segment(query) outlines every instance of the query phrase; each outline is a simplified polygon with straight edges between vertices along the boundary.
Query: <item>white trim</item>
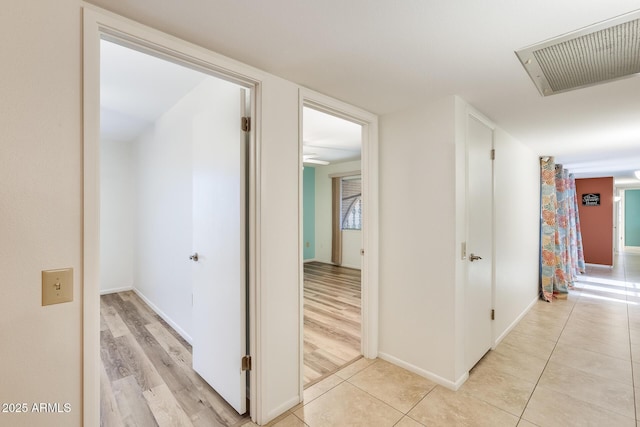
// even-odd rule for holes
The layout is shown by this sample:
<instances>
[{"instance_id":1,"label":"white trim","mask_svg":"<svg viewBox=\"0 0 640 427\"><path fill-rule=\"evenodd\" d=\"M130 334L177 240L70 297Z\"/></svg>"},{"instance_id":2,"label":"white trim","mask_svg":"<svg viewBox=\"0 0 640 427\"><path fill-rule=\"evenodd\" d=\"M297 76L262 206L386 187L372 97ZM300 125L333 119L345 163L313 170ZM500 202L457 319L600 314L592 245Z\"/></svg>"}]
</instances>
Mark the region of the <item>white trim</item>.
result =
<instances>
[{"instance_id":1,"label":"white trim","mask_svg":"<svg viewBox=\"0 0 640 427\"><path fill-rule=\"evenodd\" d=\"M361 266L357 266L346 264L341 264L340 267L348 268L350 269L362 271Z\"/></svg>"},{"instance_id":2,"label":"white trim","mask_svg":"<svg viewBox=\"0 0 640 427\"><path fill-rule=\"evenodd\" d=\"M610 269L614 267L611 265L601 264L585 263L585 266L587 266L599 268L606 268Z\"/></svg>"},{"instance_id":3,"label":"white trim","mask_svg":"<svg viewBox=\"0 0 640 427\"><path fill-rule=\"evenodd\" d=\"M466 372L454 382L446 379L438 375L397 358L386 353L380 352L378 356L379 358L389 362L430 380L448 389L455 391L459 389L469 377L469 373Z\"/></svg>"},{"instance_id":4,"label":"white trim","mask_svg":"<svg viewBox=\"0 0 640 427\"><path fill-rule=\"evenodd\" d=\"M300 88L299 93L299 203L299 257L303 260L304 243L302 233L302 169L302 111L305 106L360 124L362 128L362 146L361 169L363 197L363 222L362 245L364 252L362 259L362 307L361 351L365 358L375 359L378 354L378 278L379 272L378 219L378 119L376 115L306 88ZM303 328L303 267L300 261L299 276L299 325L300 343L304 343ZM299 359L299 380L300 402L303 398L303 349L301 344Z\"/></svg>"},{"instance_id":5,"label":"white trim","mask_svg":"<svg viewBox=\"0 0 640 427\"><path fill-rule=\"evenodd\" d=\"M111 40L117 39L126 45L134 45L181 63L189 63L193 67L245 86L251 89L251 108L254 125L250 135L252 155L250 159L249 208L249 340L250 354L254 362L250 378L250 409L252 421L260 423L267 417L262 412L262 397L267 391L263 389L263 374L259 343L261 334L260 324L256 320L261 314L260 271L260 226L259 213L260 181L259 166L260 162L261 86L265 73L259 70L84 2L80 2L83 15L83 102L84 178L83 304L83 426L100 425L100 396L99 373L100 360L99 339L99 240L100 236L99 209L99 115L100 83L99 79L100 61L100 38L106 36Z\"/></svg>"},{"instance_id":6,"label":"white trim","mask_svg":"<svg viewBox=\"0 0 640 427\"><path fill-rule=\"evenodd\" d=\"M315 258L310 258L312 259L304 259L303 262L304 263L318 262L319 261Z\"/></svg>"},{"instance_id":7,"label":"white trim","mask_svg":"<svg viewBox=\"0 0 640 427\"><path fill-rule=\"evenodd\" d=\"M300 403L297 398L293 398L288 401L270 411L265 419L273 420L278 417L282 415L290 409L291 409L299 403Z\"/></svg>"},{"instance_id":8,"label":"white trim","mask_svg":"<svg viewBox=\"0 0 640 427\"><path fill-rule=\"evenodd\" d=\"M496 348L502 341L517 325L526 315L537 303L540 299L538 294L534 299L520 315L514 320L498 338L496 338L491 348L493 350L497 349Z\"/></svg>"},{"instance_id":9,"label":"white trim","mask_svg":"<svg viewBox=\"0 0 640 427\"><path fill-rule=\"evenodd\" d=\"M190 344L194 343L193 342L191 336L187 333L165 313L143 294L139 289L133 288L132 290L159 316L166 322L181 336Z\"/></svg>"},{"instance_id":10,"label":"white trim","mask_svg":"<svg viewBox=\"0 0 640 427\"><path fill-rule=\"evenodd\" d=\"M129 291L134 290L133 286L127 286L125 287L115 288L103 290L100 290L100 295L106 295L116 293Z\"/></svg>"}]
</instances>

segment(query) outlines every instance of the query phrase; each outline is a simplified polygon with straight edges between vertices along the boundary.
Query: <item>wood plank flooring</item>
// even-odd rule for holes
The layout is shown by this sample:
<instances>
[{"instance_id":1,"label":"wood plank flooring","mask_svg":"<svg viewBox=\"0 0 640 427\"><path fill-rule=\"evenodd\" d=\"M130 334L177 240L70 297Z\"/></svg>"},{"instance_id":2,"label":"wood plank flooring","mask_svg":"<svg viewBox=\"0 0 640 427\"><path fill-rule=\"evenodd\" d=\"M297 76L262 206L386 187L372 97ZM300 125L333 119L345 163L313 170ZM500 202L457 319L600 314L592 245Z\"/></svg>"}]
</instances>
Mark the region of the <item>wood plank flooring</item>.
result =
<instances>
[{"instance_id":1,"label":"wood plank flooring","mask_svg":"<svg viewBox=\"0 0 640 427\"><path fill-rule=\"evenodd\" d=\"M317 262L304 263L304 385L308 386L335 372L341 367L361 356L361 271Z\"/></svg>"},{"instance_id":2,"label":"wood plank flooring","mask_svg":"<svg viewBox=\"0 0 640 427\"><path fill-rule=\"evenodd\" d=\"M191 346L157 315L132 291L101 296L101 425L106 427L135 426L149 427L154 426L241 426L249 421L248 416L241 416L220 397L191 367Z\"/></svg>"}]
</instances>

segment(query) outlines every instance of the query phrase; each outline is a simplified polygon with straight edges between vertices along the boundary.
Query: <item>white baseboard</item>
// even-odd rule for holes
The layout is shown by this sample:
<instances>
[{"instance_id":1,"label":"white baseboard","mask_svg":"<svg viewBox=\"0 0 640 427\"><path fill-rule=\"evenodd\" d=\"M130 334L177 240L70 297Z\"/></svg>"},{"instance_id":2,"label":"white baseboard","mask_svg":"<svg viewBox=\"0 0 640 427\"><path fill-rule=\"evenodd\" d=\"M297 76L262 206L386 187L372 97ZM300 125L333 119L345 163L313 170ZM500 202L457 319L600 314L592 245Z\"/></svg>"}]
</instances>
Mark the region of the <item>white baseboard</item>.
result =
<instances>
[{"instance_id":1,"label":"white baseboard","mask_svg":"<svg viewBox=\"0 0 640 427\"><path fill-rule=\"evenodd\" d=\"M378 357L384 360L408 370L409 371L428 379L448 389L455 391L459 389L469 376L468 372L465 372L460 378L455 381L451 381L431 372L418 367L388 354L379 352Z\"/></svg>"},{"instance_id":2,"label":"white baseboard","mask_svg":"<svg viewBox=\"0 0 640 427\"><path fill-rule=\"evenodd\" d=\"M507 328L495 341L492 347L493 351L498 345L517 325L524 317L537 303L539 299L539 295L536 295L535 299L531 302L523 312L510 324Z\"/></svg>"},{"instance_id":3,"label":"white baseboard","mask_svg":"<svg viewBox=\"0 0 640 427\"><path fill-rule=\"evenodd\" d=\"M100 295L105 295L109 294L114 293L129 291L133 290L133 287L131 286L126 286L128 287L115 288L100 290Z\"/></svg>"},{"instance_id":4,"label":"white baseboard","mask_svg":"<svg viewBox=\"0 0 640 427\"><path fill-rule=\"evenodd\" d=\"M614 267L611 265L601 264L585 263L586 266L596 267L603 268L608 268L610 269Z\"/></svg>"},{"instance_id":5,"label":"white baseboard","mask_svg":"<svg viewBox=\"0 0 640 427\"><path fill-rule=\"evenodd\" d=\"M335 264L329 260L325 260L319 259L314 258L313 260L304 260L305 264L307 262L316 262L331 265L337 265ZM361 265L355 266L347 264L342 264L339 266L343 267L357 270L361 270Z\"/></svg>"},{"instance_id":6,"label":"white baseboard","mask_svg":"<svg viewBox=\"0 0 640 427\"><path fill-rule=\"evenodd\" d=\"M319 261L315 258L310 258L312 259L305 259L304 258L303 263L318 262Z\"/></svg>"},{"instance_id":7,"label":"white baseboard","mask_svg":"<svg viewBox=\"0 0 640 427\"><path fill-rule=\"evenodd\" d=\"M262 420L262 423L259 425L264 425L275 419L300 403L301 401L300 396L295 396L297 397L293 397L281 405L271 411L267 415L267 420Z\"/></svg>"},{"instance_id":8,"label":"white baseboard","mask_svg":"<svg viewBox=\"0 0 640 427\"><path fill-rule=\"evenodd\" d=\"M133 290L153 311L165 321L181 336L190 344L193 344L191 336L188 334L168 316L153 303L136 288L134 286Z\"/></svg>"}]
</instances>

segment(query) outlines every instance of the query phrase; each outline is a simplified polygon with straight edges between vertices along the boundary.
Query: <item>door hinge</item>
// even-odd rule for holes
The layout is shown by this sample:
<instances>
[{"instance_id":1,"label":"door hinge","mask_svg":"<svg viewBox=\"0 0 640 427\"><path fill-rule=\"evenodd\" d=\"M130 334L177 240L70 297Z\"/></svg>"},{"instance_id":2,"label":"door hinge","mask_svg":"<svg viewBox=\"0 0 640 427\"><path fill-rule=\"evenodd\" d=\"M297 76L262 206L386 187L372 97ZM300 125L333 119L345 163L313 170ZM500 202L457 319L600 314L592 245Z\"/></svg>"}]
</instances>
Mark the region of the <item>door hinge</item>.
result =
<instances>
[{"instance_id":1,"label":"door hinge","mask_svg":"<svg viewBox=\"0 0 640 427\"><path fill-rule=\"evenodd\" d=\"M251 129L251 121L250 117L242 117L241 122L241 127L242 131L249 132Z\"/></svg>"},{"instance_id":2,"label":"door hinge","mask_svg":"<svg viewBox=\"0 0 640 427\"><path fill-rule=\"evenodd\" d=\"M251 356L247 355L243 357L242 356L241 365L242 371L250 371L251 369Z\"/></svg>"},{"instance_id":3,"label":"door hinge","mask_svg":"<svg viewBox=\"0 0 640 427\"><path fill-rule=\"evenodd\" d=\"M495 320L495 309L492 309L491 312L491 320Z\"/></svg>"},{"instance_id":4,"label":"door hinge","mask_svg":"<svg viewBox=\"0 0 640 427\"><path fill-rule=\"evenodd\" d=\"M490 156L491 160L495 160L495 149L491 149L491 153Z\"/></svg>"}]
</instances>

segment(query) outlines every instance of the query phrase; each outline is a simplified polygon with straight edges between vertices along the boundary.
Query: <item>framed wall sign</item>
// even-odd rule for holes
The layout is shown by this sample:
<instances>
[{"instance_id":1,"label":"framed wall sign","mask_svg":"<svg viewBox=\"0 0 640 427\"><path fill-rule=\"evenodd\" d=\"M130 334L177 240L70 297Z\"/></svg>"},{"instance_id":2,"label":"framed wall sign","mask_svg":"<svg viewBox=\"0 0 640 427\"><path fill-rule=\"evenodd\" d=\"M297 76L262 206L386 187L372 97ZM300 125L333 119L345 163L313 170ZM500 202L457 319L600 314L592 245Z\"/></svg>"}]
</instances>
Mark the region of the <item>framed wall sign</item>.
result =
<instances>
[{"instance_id":1,"label":"framed wall sign","mask_svg":"<svg viewBox=\"0 0 640 427\"><path fill-rule=\"evenodd\" d=\"M582 194L582 205L585 206L600 206L600 193L590 193L586 194Z\"/></svg>"}]
</instances>

